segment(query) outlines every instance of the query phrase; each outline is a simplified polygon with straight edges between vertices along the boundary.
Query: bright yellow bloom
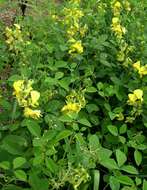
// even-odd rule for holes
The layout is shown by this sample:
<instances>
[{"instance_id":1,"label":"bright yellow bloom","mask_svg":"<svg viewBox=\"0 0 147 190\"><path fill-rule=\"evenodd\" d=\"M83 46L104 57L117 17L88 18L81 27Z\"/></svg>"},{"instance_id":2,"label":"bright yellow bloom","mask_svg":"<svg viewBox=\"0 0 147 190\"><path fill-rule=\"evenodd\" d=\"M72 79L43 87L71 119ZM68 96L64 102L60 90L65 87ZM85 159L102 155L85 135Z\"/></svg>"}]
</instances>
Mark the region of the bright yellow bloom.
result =
<instances>
[{"instance_id":1,"label":"bright yellow bloom","mask_svg":"<svg viewBox=\"0 0 147 190\"><path fill-rule=\"evenodd\" d=\"M14 90L15 90L13 94L16 95L17 95L23 90L24 86L24 80L17 80L19 81L15 81L13 85Z\"/></svg>"},{"instance_id":2,"label":"bright yellow bloom","mask_svg":"<svg viewBox=\"0 0 147 190\"><path fill-rule=\"evenodd\" d=\"M124 3L125 8L127 11L131 11L131 7L129 2L126 0Z\"/></svg>"},{"instance_id":3,"label":"bright yellow bloom","mask_svg":"<svg viewBox=\"0 0 147 190\"><path fill-rule=\"evenodd\" d=\"M141 66L140 61L137 61L137 62L133 64L133 67L138 70L140 69L140 64Z\"/></svg>"},{"instance_id":4,"label":"bright yellow bloom","mask_svg":"<svg viewBox=\"0 0 147 190\"><path fill-rule=\"evenodd\" d=\"M139 73L142 78L143 75L147 75L147 65L144 66L143 66L139 69Z\"/></svg>"},{"instance_id":5,"label":"bright yellow bloom","mask_svg":"<svg viewBox=\"0 0 147 190\"><path fill-rule=\"evenodd\" d=\"M121 38L123 34L127 33L126 32L126 28L122 26L121 26L119 17L113 17L112 20L111 28L114 33L115 33L117 37Z\"/></svg>"},{"instance_id":6,"label":"bright yellow bloom","mask_svg":"<svg viewBox=\"0 0 147 190\"><path fill-rule=\"evenodd\" d=\"M120 9L121 8L121 4L118 0L114 5L115 8Z\"/></svg>"},{"instance_id":7,"label":"bright yellow bloom","mask_svg":"<svg viewBox=\"0 0 147 190\"><path fill-rule=\"evenodd\" d=\"M17 28L16 29L20 30L20 25L19 24L15 24L13 25Z\"/></svg>"},{"instance_id":8,"label":"bright yellow bloom","mask_svg":"<svg viewBox=\"0 0 147 190\"><path fill-rule=\"evenodd\" d=\"M66 103L68 104L64 106L61 111L64 112L68 113L69 111L69 113L72 112L78 113L79 112L81 108L79 104L77 103Z\"/></svg>"},{"instance_id":9,"label":"bright yellow bloom","mask_svg":"<svg viewBox=\"0 0 147 190\"><path fill-rule=\"evenodd\" d=\"M129 102L129 103L134 104L136 102L137 98L134 94L128 94Z\"/></svg>"},{"instance_id":10,"label":"bright yellow bloom","mask_svg":"<svg viewBox=\"0 0 147 190\"><path fill-rule=\"evenodd\" d=\"M140 61L137 61L137 62L133 64L133 66L138 72L141 78L143 75L147 75L147 65L141 66L141 65Z\"/></svg>"},{"instance_id":11,"label":"bright yellow bloom","mask_svg":"<svg viewBox=\"0 0 147 190\"><path fill-rule=\"evenodd\" d=\"M119 22L120 22L118 17L113 17L112 20L112 24L115 25L119 24Z\"/></svg>"},{"instance_id":12,"label":"bright yellow bloom","mask_svg":"<svg viewBox=\"0 0 147 190\"><path fill-rule=\"evenodd\" d=\"M71 44L69 52L69 54L76 53L80 54L83 53L83 47L81 41L80 40L78 41L73 42L73 44Z\"/></svg>"},{"instance_id":13,"label":"bright yellow bloom","mask_svg":"<svg viewBox=\"0 0 147 190\"><path fill-rule=\"evenodd\" d=\"M128 94L128 99L129 97L128 103L131 105L135 105L138 101L141 102L143 101L143 91L141 89L137 89L132 92L134 93Z\"/></svg>"},{"instance_id":14,"label":"bright yellow bloom","mask_svg":"<svg viewBox=\"0 0 147 190\"><path fill-rule=\"evenodd\" d=\"M134 95L136 96L139 101L140 99L142 103L143 99L143 91L139 89L137 89L133 91Z\"/></svg>"},{"instance_id":15,"label":"bright yellow bloom","mask_svg":"<svg viewBox=\"0 0 147 190\"><path fill-rule=\"evenodd\" d=\"M31 94L31 106L34 107L38 106L39 105L38 101L40 97L40 93L38 91L32 90L30 94Z\"/></svg>"},{"instance_id":16,"label":"bright yellow bloom","mask_svg":"<svg viewBox=\"0 0 147 190\"><path fill-rule=\"evenodd\" d=\"M120 2L118 0L113 6L113 13L116 17L116 15L120 15L120 12L122 7Z\"/></svg>"},{"instance_id":17,"label":"bright yellow bloom","mask_svg":"<svg viewBox=\"0 0 147 190\"><path fill-rule=\"evenodd\" d=\"M28 107L27 107L25 108L24 109L24 116L28 118L29 117L35 119L39 119L42 115L41 116L41 111L39 110L33 110Z\"/></svg>"}]
</instances>

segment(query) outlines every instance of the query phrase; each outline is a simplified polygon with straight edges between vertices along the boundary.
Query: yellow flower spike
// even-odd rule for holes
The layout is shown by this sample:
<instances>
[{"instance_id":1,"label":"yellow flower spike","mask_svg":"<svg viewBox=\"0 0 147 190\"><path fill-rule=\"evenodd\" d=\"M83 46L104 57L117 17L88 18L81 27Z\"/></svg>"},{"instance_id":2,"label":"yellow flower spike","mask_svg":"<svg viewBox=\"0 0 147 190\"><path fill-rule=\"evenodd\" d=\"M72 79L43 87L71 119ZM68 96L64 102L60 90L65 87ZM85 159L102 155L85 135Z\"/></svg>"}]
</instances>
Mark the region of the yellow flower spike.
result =
<instances>
[{"instance_id":1,"label":"yellow flower spike","mask_svg":"<svg viewBox=\"0 0 147 190\"><path fill-rule=\"evenodd\" d=\"M143 99L143 91L141 89L137 89L133 91L133 92L137 99L141 101L142 103Z\"/></svg>"},{"instance_id":2,"label":"yellow flower spike","mask_svg":"<svg viewBox=\"0 0 147 190\"><path fill-rule=\"evenodd\" d=\"M34 107L35 107L39 105L38 101L40 97L40 93L37 91L33 90L32 92L31 90L31 106Z\"/></svg>"},{"instance_id":3,"label":"yellow flower spike","mask_svg":"<svg viewBox=\"0 0 147 190\"><path fill-rule=\"evenodd\" d=\"M15 91L13 94L16 95L20 93L24 87L24 80L17 80L19 81L15 81L13 85L13 87Z\"/></svg>"},{"instance_id":4,"label":"yellow flower spike","mask_svg":"<svg viewBox=\"0 0 147 190\"><path fill-rule=\"evenodd\" d=\"M39 110L33 110L28 107L27 106L24 110L24 116L28 118L29 117L35 119L40 119L38 118L42 117L41 111Z\"/></svg>"}]
</instances>

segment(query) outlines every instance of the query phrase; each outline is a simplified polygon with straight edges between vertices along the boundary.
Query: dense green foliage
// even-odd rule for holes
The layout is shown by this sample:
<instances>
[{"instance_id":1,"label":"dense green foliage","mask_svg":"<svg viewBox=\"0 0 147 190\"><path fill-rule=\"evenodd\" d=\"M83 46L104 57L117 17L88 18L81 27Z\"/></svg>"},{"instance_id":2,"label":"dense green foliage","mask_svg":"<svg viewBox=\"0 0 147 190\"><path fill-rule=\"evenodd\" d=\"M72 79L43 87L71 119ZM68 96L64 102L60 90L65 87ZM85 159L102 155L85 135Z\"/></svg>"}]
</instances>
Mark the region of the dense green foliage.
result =
<instances>
[{"instance_id":1,"label":"dense green foliage","mask_svg":"<svg viewBox=\"0 0 147 190\"><path fill-rule=\"evenodd\" d=\"M103 190L107 189L116 190L147 190L147 148L147 22L147 3L143 0L120 0L116 1L100 0L72 0L54 4L45 0L37 4L30 1L29 8L31 13L23 18L18 16L11 27L2 26L0 30L0 71L1 75L0 84L0 187L3 190L79 190Z\"/></svg>"}]
</instances>

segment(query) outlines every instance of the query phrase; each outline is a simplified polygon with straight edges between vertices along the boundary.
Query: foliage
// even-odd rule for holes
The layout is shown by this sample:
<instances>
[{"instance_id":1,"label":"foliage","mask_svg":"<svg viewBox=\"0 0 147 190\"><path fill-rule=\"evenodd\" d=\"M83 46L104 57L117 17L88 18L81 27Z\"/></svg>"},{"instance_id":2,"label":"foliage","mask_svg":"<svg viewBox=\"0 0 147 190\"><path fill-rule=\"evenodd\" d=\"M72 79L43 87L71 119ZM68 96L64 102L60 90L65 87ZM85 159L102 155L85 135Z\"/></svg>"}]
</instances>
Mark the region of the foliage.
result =
<instances>
[{"instance_id":1,"label":"foliage","mask_svg":"<svg viewBox=\"0 0 147 190\"><path fill-rule=\"evenodd\" d=\"M4 74L8 64L10 68L8 81L1 76L0 85L5 87L0 92L0 185L2 190L52 190L57 189L92 190L104 189L119 190L147 190L147 182L145 178L147 169L147 97L147 68L146 57L147 53L146 16L147 3L143 1L131 0L108 1L104 0L99 1L93 0L73 0L56 3L44 0L39 6L34 3L28 3L28 7L32 10L32 14L23 18L18 16L13 27L2 27L2 34L0 34L0 73Z\"/></svg>"}]
</instances>

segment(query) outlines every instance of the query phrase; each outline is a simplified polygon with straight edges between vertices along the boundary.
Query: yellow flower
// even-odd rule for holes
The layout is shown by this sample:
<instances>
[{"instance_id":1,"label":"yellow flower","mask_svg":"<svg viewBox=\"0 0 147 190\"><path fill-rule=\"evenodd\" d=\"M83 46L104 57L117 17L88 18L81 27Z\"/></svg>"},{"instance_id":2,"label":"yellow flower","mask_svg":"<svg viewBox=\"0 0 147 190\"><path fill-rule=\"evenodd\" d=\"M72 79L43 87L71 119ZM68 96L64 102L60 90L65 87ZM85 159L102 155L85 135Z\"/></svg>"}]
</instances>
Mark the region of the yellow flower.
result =
<instances>
[{"instance_id":1,"label":"yellow flower","mask_svg":"<svg viewBox=\"0 0 147 190\"><path fill-rule=\"evenodd\" d=\"M121 8L121 4L118 0L114 5L115 8L120 9Z\"/></svg>"},{"instance_id":2,"label":"yellow flower","mask_svg":"<svg viewBox=\"0 0 147 190\"><path fill-rule=\"evenodd\" d=\"M139 89L137 89L133 91L134 94L139 101L140 99L142 103L143 99L143 91Z\"/></svg>"},{"instance_id":3,"label":"yellow flower","mask_svg":"<svg viewBox=\"0 0 147 190\"><path fill-rule=\"evenodd\" d=\"M31 106L34 107L38 106L39 105L38 101L40 97L40 93L38 91L32 90L30 94L31 94Z\"/></svg>"},{"instance_id":4,"label":"yellow flower","mask_svg":"<svg viewBox=\"0 0 147 190\"><path fill-rule=\"evenodd\" d=\"M135 95L133 94L128 94L129 102L130 104L134 104L135 103L137 99Z\"/></svg>"},{"instance_id":5,"label":"yellow flower","mask_svg":"<svg viewBox=\"0 0 147 190\"><path fill-rule=\"evenodd\" d=\"M13 25L17 28L16 29L20 30L20 25L19 24L15 24Z\"/></svg>"},{"instance_id":6,"label":"yellow flower","mask_svg":"<svg viewBox=\"0 0 147 190\"><path fill-rule=\"evenodd\" d=\"M118 17L113 17L112 20L112 24L114 25L119 23L120 22Z\"/></svg>"},{"instance_id":7,"label":"yellow flower","mask_svg":"<svg viewBox=\"0 0 147 190\"><path fill-rule=\"evenodd\" d=\"M10 36L6 41L6 43L10 45L11 44L15 41L14 40L13 36Z\"/></svg>"},{"instance_id":8,"label":"yellow flower","mask_svg":"<svg viewBox=\"0 0 147 190\"><path fill-rule=\"evenodd\" d=\"M69 111L69 113L72 112L78 113L80 111L81 107L78 103L66 103L68 104L64 106L61 111L64 112L68 113Z\"/></svg>"},{"instance_id":9,"label":"yellow flower","mask_svg":"<svg viewBox=\"0 0 147 190\"><path fill-rule=\"evenodd\" d=\"M139 69L139 73L142 78L143 75L147 75L147 65L144 66L143 66Z\"/></svg>"},{"instance_id":10,"label":"yellow flower","mask_svg":"<svg viewBox=\"0 0 147 190\"><path fill-rule=\"evenodd\" d=\"M120 15L121 7L122 7L120 2L118 0L113 6L113 11L114 15Z\"/></svg>"},{"instance_id":11,"label":"yellow flower","mask_svg":"<svg viewBox=\"0 0 147 190\"><path fill-rule=\"evenodd\" d=\"M79 53L79 54L83 53L83 47L81 41L79 40L80 41L75 41L70 47L69 54L75 53Z\"/></svg>"},{"instance_id":12,"label":"yellow flower","mask_svg":"<svg viewBox=\"0 0 147 190\"><path fill-rule=\"evenodd\" d=\"M42 115L41 116L41 111L39 110L33 110L27 107L24 109L24 115L25 117L29 117L35 119L39 119Z\"/></svg>"},{"instance_id":13,"label":"yellow flower","mask_svg":"<svg viewBox=\"0 0 147 190\"><path fill-rule=\"evenodd\" d=\"M13 87L15 91L15 92L12 94L17 95L21 92L24 87L24 80L17 80L19 81L15 81L13 85Z\"/></svg>"},{"instance_id":14,"label":"yellow flower","mask_svg":"<svg viewBox=\"0 0 147 190\"><path fill-rule=\"evenodd\" d=\"M127 1L125 1L124 5L126 10L129 11L131 11L130 3Z\"/></svg>"},{"instance_id":15,"label":"yellow flower","mask_svg":"<svg viewBox=\"0 0 147 190\"><path fill-rule=\"evenodd\" d=\"M138 101L142 102L143 100L143 91L141 89L138 89L134 90L132 94L128 94L128 99L129 97L128 103L131 105L135 105Z\"/></svg>"},{"instance_id":16,"label":"yellow flower","mask_svg":"<svg viewBox=\"0 0 147 190\"><path fill-rule=\"evenodd\" d=\"M137 61L137 62L133 64L133 67L138 70L140 69L140 61Z\"/></svg>"},{"instance_id":17,"label":"yellow flower","mask_svg":"<svg viewBox=\"0 0 147 190\"><path fill-rule=\"evenodd\" d=\"M141 78L143 75L147 75L147 65L141 66L141 65L140 61L137 61L137 62L133 64L133 66L138 72Z\"/></svg>"},{"instance_id":18,"label":"yellow flower","mask_svg":"<svg viewBox=\"0 0 147 190\"><path fill-rule=\"evenodd\" d=\"M13 31L11 31L13 30L8 27L6 27L5 30L6 36L8 37L12 36Z\"/></svg>"}]
</instances>

